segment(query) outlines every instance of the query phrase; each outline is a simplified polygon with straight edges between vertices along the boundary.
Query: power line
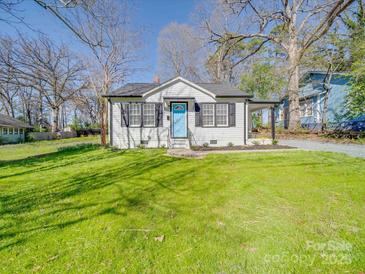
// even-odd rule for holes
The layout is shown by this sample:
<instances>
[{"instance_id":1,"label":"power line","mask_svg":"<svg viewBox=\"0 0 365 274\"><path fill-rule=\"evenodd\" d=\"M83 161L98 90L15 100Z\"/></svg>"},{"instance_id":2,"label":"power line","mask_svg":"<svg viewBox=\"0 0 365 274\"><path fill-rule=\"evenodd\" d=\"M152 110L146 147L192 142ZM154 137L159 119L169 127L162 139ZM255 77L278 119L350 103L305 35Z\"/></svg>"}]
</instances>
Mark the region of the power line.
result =
<instances>
[{"instance_id":1,"label":"power line","mask_svg":"<svg viewBox=\"0 0 365 274\"><path fill-rule=\"evenodd\" d=\"M98 46L99 45L95 44L92 43L88 40L83 37L71 23L54 8L50 5L46 4L43 0L34 0L35 2L43 8L49 11L55 16L70 30L82 41L94 47ZM66 8L70 3L74 2L72 0L66 1L59 0L65 5Z\"/></svg>"}]
</instances>

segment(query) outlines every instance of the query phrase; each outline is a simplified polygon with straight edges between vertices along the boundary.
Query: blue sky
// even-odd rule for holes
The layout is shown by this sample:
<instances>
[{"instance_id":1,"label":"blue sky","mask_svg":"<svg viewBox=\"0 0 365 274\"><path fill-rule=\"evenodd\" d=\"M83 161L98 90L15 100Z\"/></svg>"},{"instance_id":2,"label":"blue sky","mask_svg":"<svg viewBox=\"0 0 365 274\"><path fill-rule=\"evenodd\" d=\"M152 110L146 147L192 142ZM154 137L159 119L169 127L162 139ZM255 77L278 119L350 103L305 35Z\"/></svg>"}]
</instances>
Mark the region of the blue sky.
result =
<instances>
[{"instance_id":1,"label":"blue sky","mask_svg":"<svg viewBox=\"0 0 365 274\"><path fill-rule=\"evenodd\" d=\"M142 53L144 57L143 64L147 70L137 74L129 80L131 81L146 82L152 81L153 76L155 73L157 62L157 38L161 29L171 22L175 21L179 23L188 23L191 15L199 0L133 0L134 14L133 19L136 25L143 27L145 30L145 46ZM25 0L19 8L21 10L20 14L24 17L24 20L34 28L39 30L46 34L50 35L53 39L67 43L75 51L81 51L85 48L75 37L73 33L63 26L61 22L54 17L47 11L42 8L32 0ZM17 31L12 27L0 21L0 34L6 34L13 35ZM22 32L29 32L31 35L31 30L17 23L16 28Z\"/></svg>"}]
</instances>

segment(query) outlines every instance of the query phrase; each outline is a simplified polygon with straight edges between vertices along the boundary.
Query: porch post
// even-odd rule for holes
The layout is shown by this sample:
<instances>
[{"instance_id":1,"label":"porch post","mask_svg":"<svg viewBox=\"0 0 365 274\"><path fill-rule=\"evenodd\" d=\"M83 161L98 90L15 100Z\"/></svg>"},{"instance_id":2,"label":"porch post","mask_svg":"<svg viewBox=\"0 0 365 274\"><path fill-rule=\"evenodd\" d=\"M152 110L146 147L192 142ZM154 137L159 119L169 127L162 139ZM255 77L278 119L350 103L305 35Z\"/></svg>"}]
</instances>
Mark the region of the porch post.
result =
<instances>
[{"instance_id":1,"label":"porch post","mask_svg":"<svg viewBox=\"0 0 365 274\"><path fill-rule=\"evenodd\" d=\"M271 131L272 139L275 140L275 111L274 107L271 107Z\"/></svg>"},{"instance_id":2,"label":"porch post","mask_svg":"<svg viewBox=\"0 0 365 274\"><path fill-rule=\"evenodd\" d=\"M248 101L245 101L244 104L244 145L247 145L248 137Z\"/></svg>"}]
</instances>

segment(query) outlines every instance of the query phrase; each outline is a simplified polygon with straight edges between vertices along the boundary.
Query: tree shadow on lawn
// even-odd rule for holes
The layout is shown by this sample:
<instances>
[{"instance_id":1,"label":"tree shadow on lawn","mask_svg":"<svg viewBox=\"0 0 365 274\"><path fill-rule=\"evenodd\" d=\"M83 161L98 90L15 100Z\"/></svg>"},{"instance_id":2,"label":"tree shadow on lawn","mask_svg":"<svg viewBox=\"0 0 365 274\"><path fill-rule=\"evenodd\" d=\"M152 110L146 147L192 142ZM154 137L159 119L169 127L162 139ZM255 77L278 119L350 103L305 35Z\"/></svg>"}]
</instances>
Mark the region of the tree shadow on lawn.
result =
<instances>
[{"instance_id":1,"label":"tree shadow on lawn","mask_svg":"<svg viewBox=\"0 0 365 274\"><path fill-rule=\"evenodd\" d=\"M87 159L80 159L80 154L90 152L95 150L100 147L100 145L92 144L81 144L79 145L59 148L57 152L55 152L28 157L23 159L6 161L0 161L0 169L11 169L12 172L7 175L0 176L0 179L4 179L21 175L31 174L35 172L48 171L57 168L64 167L75 164L80 162L80 160L86 161L91 161L97 158L98 159L110 158L111 156L106 154L102 155L95 156ZM18 172L13 172L17 167L22 169L25 167L29 168L25 171ZM116 154L115 157L121 156L120 154ZM61 163L59 162L64 161Z\"/></svg>"},{"instance_id":2,"label":"tree shadow on lawn","mask_svg":"<svg viewBox=\"0 0 365 274\"><path fill-rule=\"evenodd\" d=\"M179 193L176 187L180 184L186 182L186 177L192 175L198 164L184 166L183 162L188 160L163 156L160 152L153 153L140 151L132 152L116 152L106 151L103 155L90 159L87 155L98 147L90 146L72 150L63 150L41 159L46 166L30 172L43 172L52 169L80 163L80 156L86 157L91 170L61 179L50 178L49 182L38 183L25 190L21 190L11 194L0 193L0 215L4 225L0 225L0 250L23 244L34 234L40 231L62 229L69 226L107 214L120 215L119 209L145 211L160 199L164 194L173 192ZM87 202L82 200L82 195L94 195L98 191L104 192L111 191L113 195ZM169 172L169 165L181 161L181 167L177 170ZM7 167L23 165L24 160L6 162ZM31 166L37 165L39 159L32 157L27 164ZM57 166L57 161L71 156L67 164L63 163ZM120 157L120 162L114 162L116 157ZM28 174L26 172L22 172L13 176ZM52 167L46 168L48 160ZM101 161L104 165L96 166ZM152 174L157 179L152 179ZM114 160L111 164L107 163Z\"/></svg>"}]
</instances>

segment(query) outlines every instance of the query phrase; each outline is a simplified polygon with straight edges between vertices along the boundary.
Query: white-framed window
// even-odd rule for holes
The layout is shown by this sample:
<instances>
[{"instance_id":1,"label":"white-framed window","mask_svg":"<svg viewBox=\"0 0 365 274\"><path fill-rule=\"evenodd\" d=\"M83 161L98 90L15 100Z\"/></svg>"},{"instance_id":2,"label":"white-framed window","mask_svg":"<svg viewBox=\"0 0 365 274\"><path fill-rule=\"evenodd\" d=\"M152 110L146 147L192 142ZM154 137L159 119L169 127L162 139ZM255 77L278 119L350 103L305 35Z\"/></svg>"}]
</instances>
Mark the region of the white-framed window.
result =
<instances>
[{"instance_id":1,"label":"white-framed window","mask_svg":"<svg viewBox=\"0 0 365 274\"><path fill-rule=\"evenodd\" d=\"M214 104L202 104L202 122L203 126L214 126L214 115L215 117L214 108Z\"/></svg>"},{"instance_id":2,"label":"white-framed window","mask_svg":"<svg viewBox=\"0 0 365 274\"><path fill-rule=\"evenodd\" d=\"M14 128L14 134L18 135L18 128Z\"/></svg>"},{"instance_id":3,"label":"white-framed window","mask_svg":"<svg viewBox=\"0 0 365 274\"><path fill-rule=\"evenodd\" d=\"M132 102L129 106L129 125L132 126L141 126L141 104L133 103Z\"/></svg>"},{"instance_id":4,"label":"white-framed window","mask_svg":"<svg viewBox=\"0 0 365 274\"><path fill-rule=\"evenodd\" d=\"M216 125L219 126L228 126L228 104L216 104Z\"/></svg>"},{"instance_id":5,"label":"white-framed window","mask_svg":"<svg viewBox=\"0 0 365 274\"><path fill-rule=\"evenodd\" d=\"M8 128L3 128L3 135L8 135Z\"/></svg>"},{"instance_id":6,"label":"white-framed window","mask_svg":"<svg viewBox=\"0 0 365 274\"><path fill-rule=\"evenodd\" d=\"M155 126L155 104L144 104L143 107L143 125L146 126Z\"/></svg>"},{"instance_id":7,"label":"white-framed window","mask_svg":"<svg viewBox=\"0 0 365 274\"><path fill-rule=\"evenodd\" d=\"M13 134L14 130L13 128L9 128L8 130L8 134L11 135Z\"/></svg>"},{"instance_id":8,"label":"white-framed window","mask_svg":"<svg viewBox=\"0 0 365 274\"><path fill-rule=\"evenodd\" d=\"M312 100L309 101L300 101L299 105L300 107L300 113L301 117L313 116L313 105Z\"/></svg>"}]
</instances>

